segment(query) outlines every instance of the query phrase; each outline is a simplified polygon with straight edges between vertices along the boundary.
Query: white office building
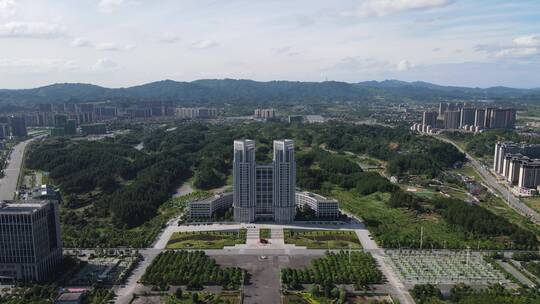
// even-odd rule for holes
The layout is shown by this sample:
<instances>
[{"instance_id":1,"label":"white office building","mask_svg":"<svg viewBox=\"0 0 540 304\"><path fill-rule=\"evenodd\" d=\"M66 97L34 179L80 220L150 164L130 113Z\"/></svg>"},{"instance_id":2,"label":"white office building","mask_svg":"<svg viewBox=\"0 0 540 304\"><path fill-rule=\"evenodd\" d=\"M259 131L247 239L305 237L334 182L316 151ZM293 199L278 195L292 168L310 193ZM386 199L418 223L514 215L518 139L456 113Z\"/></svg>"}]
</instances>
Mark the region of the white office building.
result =
<instances>
[{"instance_id":1,"label":"white office building","mask_svg":"<svg viewBox=\"0 0 540 304\"><path fill-rule=\"evenodd\" d=\"M338 218L340 213L339 210L338 201L334 199L330 199L320 195L314 193L303 191L304 192L296 191L296 204L298 207L302 207L306 205L316 212L315 213L316 217L321 218Z\"/></svg>"},{"instance_id":2,"label":"white office building","mask_svg":"<svg viewBox=\"0 0 540 304\"><path fill-rule=\"evenodd\" d=\"M296 172L294 152L294 142L290 140L274 140L274 147L273 160L271 164L256 164L255 157L255 142L251 140L234 140L233 185L233 197L234 217L237 222L271 221L283 223L293 222L295 214L295 198Z\"/></svg>"},{"instance_id":3,"label":"white office building","mask_svg":"<svg viewBox=\"0 0 540 304\"><path fill-rule=\"evenodd\" d=\"M217 211L221 210L225 210L231 207L233 200L233 192L229 193L218 194L208 198L196 201L193 201L188 204L189 212L189 217L193 219L211 218L213 214Z\"/></svg>"}]
</instances>

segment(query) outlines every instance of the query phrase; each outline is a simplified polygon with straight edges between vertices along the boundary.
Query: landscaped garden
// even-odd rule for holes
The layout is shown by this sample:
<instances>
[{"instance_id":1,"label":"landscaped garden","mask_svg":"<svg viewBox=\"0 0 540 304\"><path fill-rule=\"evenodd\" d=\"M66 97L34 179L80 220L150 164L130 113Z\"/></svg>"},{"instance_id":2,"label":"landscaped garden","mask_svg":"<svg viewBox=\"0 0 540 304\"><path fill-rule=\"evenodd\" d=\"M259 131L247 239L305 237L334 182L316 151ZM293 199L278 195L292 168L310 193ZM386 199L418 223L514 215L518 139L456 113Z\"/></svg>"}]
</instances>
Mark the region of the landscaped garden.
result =
<instances>
[{"instance_id":1,"label":"landscaped garden","mask_svg":"<svg viewBox=\"0 0 540 304\"><path fill-rule=\"evenodd\" d=\"M261 228L259 231L259 235L261 239L267 239L271 238L271 229L267 228Z\"/></svg>"},{"instance_id":2,"label":"landscaped garden","mask_svg":"<svg viewBox=\"0 0 540 304\"><path fill-rule=\"evenodd\" d=\"M285 244L294 244L298 246L304 246L310 249L361 249L362 246L355 232L354 231L330 230L316 230L294 229L284 229Z\"/></svg>"},{"instance_id":3,"label":"landscaped garden","mask_svg":"<svg viewBox=\"0 0 540 304\"><path fill-rule=\"evenodd\" d=\"M141 280L143 284L165 287L169 285L173 285L177 286L184 285L189 289L196 289L200 288L204 285L217 285L222 286L226 289L237 290L242 283L244 277L243 270L237 267L220 267L213 258L209 258L203 251L167 251L159 254L146 271Z\"/></svg>"},{"instance_id":4,"label":"landscaped garden","mask_svg":"<svg viewBox=\"0 0 540 304\"><path fill-rule=\"evenodd\" d=\"M239 229L241 230L219 231L204 231L182 232L174 232L167 245L166 249L222 249L226 246L233 246L237 244L245 244L246 240L246 229Z\"/></svg>"},{"instance_id":5,"label":"landscaped garden","mask_svg":"<svg viewBox=\"0 0 540 304\"><path fill-rule=\"evenodd\" d=\"M289 268L283 268L281 271L282 282L292 289L297 289L302 284L320 284L323 290L334 287L337 284L353 284L359 289L370 284L378 284L383 282L383 276L371 254L357 251L352 251L348 252L342 251L338 253L327 252L325 256L312 261L310 267L301 269Z\"/></svg>"}]
</instances>

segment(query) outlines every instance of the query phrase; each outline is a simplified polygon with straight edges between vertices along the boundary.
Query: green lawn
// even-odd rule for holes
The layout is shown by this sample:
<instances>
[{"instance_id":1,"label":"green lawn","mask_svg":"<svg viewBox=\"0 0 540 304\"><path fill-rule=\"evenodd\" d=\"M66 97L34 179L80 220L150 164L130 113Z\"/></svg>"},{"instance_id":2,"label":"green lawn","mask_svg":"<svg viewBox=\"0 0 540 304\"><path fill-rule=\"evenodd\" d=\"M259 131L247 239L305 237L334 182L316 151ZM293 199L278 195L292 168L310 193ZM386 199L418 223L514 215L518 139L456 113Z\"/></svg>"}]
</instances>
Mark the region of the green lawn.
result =
<instances>
[{"instance_id":1,"label":"green lawn","mask_svg":"<svg viewBox=\"0 0 540 304\"><path fill-rule=\"evenodd\" d=\"M538 196L534 196L536 197L531 197L523 198L522 200L526 205L535 210L538 212L540 212L540 197Z\"/></svg>"},{"instance_id":2,"label":"green lawn","mask_svg":"<svg viewBox=\"0 0 540 304\"><path fill-rule=\"evenodd\" d=\"M233 246L236 244L245 244L246 238L246 229L240 229L242 230L230 231L207 231L185 232L174 232L167 245L166 249L222 249L226 246Z\"/></svg>"},{"instance_id":3,"label":"green lawn","mask_svg":"<svg viewBox=\"0 0 540 304\"><path fill-rule=\"evenodd\" d=\"M284 229L285 244L294 244L298 246L304 246L310 249L346 249L350 248L355 249L361 249L362 246L355 232L351 231L329 230L314 230L292 229Z\"/></svg>"},{"instance_id":4,"label":"green lawn","mask_svg":"<svg viewBox=\"0 0 540 304\"><path fill-rule=\"evenodd\" d=\"M260 238L267 239L271 238L271 229L267 228L261 228L259 232L260 234Z\"/></svg>"}]
</instances>

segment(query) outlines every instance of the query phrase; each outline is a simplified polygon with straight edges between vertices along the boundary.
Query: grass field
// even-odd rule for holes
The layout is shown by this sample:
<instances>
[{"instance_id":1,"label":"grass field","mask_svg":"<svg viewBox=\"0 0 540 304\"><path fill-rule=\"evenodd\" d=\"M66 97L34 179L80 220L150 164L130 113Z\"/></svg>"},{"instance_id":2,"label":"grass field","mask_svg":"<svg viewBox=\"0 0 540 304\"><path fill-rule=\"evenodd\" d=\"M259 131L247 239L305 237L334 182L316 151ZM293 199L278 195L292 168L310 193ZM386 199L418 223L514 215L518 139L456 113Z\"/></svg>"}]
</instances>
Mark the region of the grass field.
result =
<instances>
[{"instance_id":1,"label":"grass field","mask_svg":"<svg viewBox=\"0 0 540 304\"><path fill-rule=\"evenodd\" d=\"M294 244L298 246L304 246L310 249L346 249L350 248L355 249L361 249L362 247L360 242L355 232L353 231L327 230L313 230L291 229L284 229L285 243L288 244Z\"/></svg>"},{"instance_id":2,"label":"grass field","mask_svg":"<svg viewBox=\"0 0 540 304\"><path fill-rule=\"evenodd\" d=\"M260 238L267 239L271 238L271 229L267 228L261 228L259 232L260 234Z\"/></svg>"},{"instance_id":3,"label":"grass field","mask_svg":"<svg viewBox=\"0 0 540 304\"><path fill-rule=\"evenodd\" d=\"M540 197L538 196L533 197L523 198L522 200L526 205L535 210L538 212L540 212Z\"/></svg>"},{"instance_id":4,"label":"grass field","mask_svg":"<svg viewBox=\"0 0 540 304\"><path fill-rule=\"evenodd\" d=\"M418 248L421 228L423 228L423 248L449 248L462 249L467 247L478 248L502 249L503 245L495 240L489 239L479 239L473 238L457 227L453 227L448 224L437 214L425 214L419 215L412 211L400 208L391 208L386 205L390 195L385 193L375 193L367 196L363 196L341 190L332 190L332 196L340 201L340 207L362 218L379 245L388 248L409 247Z\"/></svg>"},{"instance_id":5,"label":"grass field","mask_svg":"<svg viewBox=\"0 0 540 304\"><path fill-rule=\"evenodd\" d=\"M240 229L242 230L228 231L207 231L185 232L174 232L167 245L166 249L222 249L226 246L233 246L236 244L245 244L246 240L246 229Z\"/></svg>"}]
</instances>

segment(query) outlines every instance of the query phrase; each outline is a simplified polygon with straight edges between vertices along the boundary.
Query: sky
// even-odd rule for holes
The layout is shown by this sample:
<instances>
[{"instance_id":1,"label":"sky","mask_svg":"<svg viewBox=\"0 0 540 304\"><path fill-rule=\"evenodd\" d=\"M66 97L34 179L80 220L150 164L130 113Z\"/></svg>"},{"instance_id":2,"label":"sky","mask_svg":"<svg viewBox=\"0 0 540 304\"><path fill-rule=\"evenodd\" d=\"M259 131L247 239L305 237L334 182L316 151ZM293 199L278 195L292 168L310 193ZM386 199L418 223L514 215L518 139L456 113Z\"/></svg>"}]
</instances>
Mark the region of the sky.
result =
<instances>
[{"instance_id":1,"label":"sky","mask_svg":"<svg viewBox=\"0 0 540 304\"><path fill-rule=\"evenodd\" d=\"M540 88L540 0L501 1L495 0L260 0L0 0L0 88L31 88L55 83L74 82L90 83L110 87L125 87L166 79L182 81L211 78L227 78L260 80L324 81L329 80L352 82L392 79L474 87L505 86L524 88Z\"/></svg>"}]
</instances>

